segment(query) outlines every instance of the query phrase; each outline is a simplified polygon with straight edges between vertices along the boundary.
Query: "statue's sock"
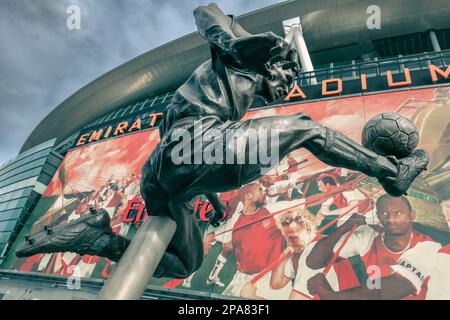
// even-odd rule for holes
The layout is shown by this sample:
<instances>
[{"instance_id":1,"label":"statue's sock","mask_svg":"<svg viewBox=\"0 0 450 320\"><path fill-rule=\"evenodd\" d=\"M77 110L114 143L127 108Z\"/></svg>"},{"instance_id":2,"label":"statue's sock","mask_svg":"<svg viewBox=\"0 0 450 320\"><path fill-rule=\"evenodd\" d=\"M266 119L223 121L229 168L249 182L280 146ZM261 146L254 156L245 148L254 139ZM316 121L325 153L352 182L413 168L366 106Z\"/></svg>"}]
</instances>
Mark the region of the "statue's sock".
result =
<instances>
[{"instance_id":1,"label":"statue's sock","mask_svg":"<svg viewBox=\"0 0 450 320\"><path fill-rule=\"evenodd\" d=\"M345 168L361 172L369 176L379 178L388 177L395 177L398 173L398 166L393 159L392 161L386 157L377 154L363 147L353 140L329 128L326 128L326 133L325 137L317 137L307 142L306 148L316 156L320 160L332 166Z\"/></svg>"}]
</instances>

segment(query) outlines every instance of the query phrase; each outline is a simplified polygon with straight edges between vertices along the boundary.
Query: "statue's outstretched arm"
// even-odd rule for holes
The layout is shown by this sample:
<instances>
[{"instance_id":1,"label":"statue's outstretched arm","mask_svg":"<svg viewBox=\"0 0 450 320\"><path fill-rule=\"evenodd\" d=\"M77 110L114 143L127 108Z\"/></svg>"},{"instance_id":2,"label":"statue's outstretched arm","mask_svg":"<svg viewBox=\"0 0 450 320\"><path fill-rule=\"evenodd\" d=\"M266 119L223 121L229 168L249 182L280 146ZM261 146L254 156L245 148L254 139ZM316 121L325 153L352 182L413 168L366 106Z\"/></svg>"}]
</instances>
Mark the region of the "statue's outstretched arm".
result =
<instances>
[{"instance_id":1,"label":"statue's outstretched arm","mask_svg":"<svg viewBox=\"0 0 450 320\"><path fill-rule=\"evenodd\" d=\"M223 49L227 49L225 43L226 43L237 38L234 34L231 28L233 21L231 17L225 15L216 4L212 3L206 6L201 6L195 9L194 12L195 22L200 35L207 39L211 44L218 46Z\"/></svg>"},{"instance_id":2,"label":"statue's outstretched arm","mask_svg":"<svg viewBox=\"0 0 450 320\"><path fill-rule=\"evenodd\" d=\"M282 38L271 32L266 32L261 34L253 35L244 30L241 26L234 21L234 17L225 15L216 4L212 3L207 6L201 6L194 10L194 14L195 20L199 33L210 42L213 47L219 48L220 56L227 56L227 59L232 58L234 66L240 66L240 68L258 73L264 76L269 76L267 68L270 60L282 52L286 55L286 44Z\"/></svg>"}]
</instances>

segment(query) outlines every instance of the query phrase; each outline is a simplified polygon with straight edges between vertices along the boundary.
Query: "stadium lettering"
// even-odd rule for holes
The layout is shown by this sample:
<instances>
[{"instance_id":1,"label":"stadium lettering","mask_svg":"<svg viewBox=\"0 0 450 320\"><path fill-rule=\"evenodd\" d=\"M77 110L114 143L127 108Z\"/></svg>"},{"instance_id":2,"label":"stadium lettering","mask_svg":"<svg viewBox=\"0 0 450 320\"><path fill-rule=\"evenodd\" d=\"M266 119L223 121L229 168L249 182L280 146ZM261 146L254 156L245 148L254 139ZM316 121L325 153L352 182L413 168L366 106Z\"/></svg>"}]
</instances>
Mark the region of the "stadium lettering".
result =
<instances>
[{"instance_id":1,"label":"stadium lettering","mask_svg":"<svg viewBox=\"0 0 450 320\"><path fill-rule=\"evenodd\" d=\"M326 79L321 82L321 95L325 97L342 94L343 90L343 82L341 78L332 78L330 79ZM386 73L387 88L395 88L411 86L413 82L409 68L404 68L403 73L403 80L394 80L392 71L387 69ZM429 70L432 83L437 83L440 78L447 80L450 76L450 66L446 67L445 71L430 63ZM292 88L284 100L284 101L288 102L293 99L298 98L305 99L308 97L296 82ZM367 75L361 72L360 77L361 91L367 91ZM329 89L332 84L337 88L334 89Z\"/></svg>"},{"instance_id":2,"label":"stadium lettering","mask_svg":"<svg viewBox=\"0 0 450 320\"><path fill-rule=\"evenodd\" d=\"M99 141L103 133L103 128L97 131L95 130L91 135L89 139L89 143L95 141Z\"/></svg>"},{"instance_id":3,"label":"stadium lettering","mask_svg":"<svg viewBox=\"0 0 450 320\"><path fill-rule=\"evenodd\" d=\"M408 86L412 84L412 82L410 72L408 68L404 68L404 70L405 80L403 81L395 82L393 79L392 73L391 71L387 71L386 74L387 79L389 88L394 88Z\"/></svg>"},{"instance_id":4,"label":"stadium lettering","mask_svg":"<svg viewBox=\"0 0 450 320\"><path fill-rule=\"evenodd\" d=\"M432 64L430 64L429 67L430 72L433 84L438 82L438 75L446 79L449 77L450 73L450 65L448 66L447 67L446 71L444 71Z\"/></svg>"},{"instance_id":5,"label":"stadium lettering","mask_svg":"<svg viewBox=\"0 0 450 320\"><path fill-rule=\"evenodd\" d=\"M295 83L293 87L288 94L284 100L286 101L290 101L293 98L301 98L305 99L306 97L306 95L304 93L296 83Z\"/></svg>"},{"instance_id":6,"label":"stadium lettering","mask_svg":"<svg viewBox=\"0 0 450 320\"><path fill-rule=\"evenodd\" d=\"M89 133L85 133L80 136L76 144L77 147L109 138L111 136L116 136L141 130L143 129L142 125L143 117L137 117L135 121L131 125L127 121L123 121L115 125L110 125L106 128L96 129ZM339 95L343 93L343 82L341 78L324 79L320 84L321 86L321 95L324 97ZM401 80L394 80L393 74L391 70L386 70L386 83L388 88L397 88L410 86L414 83L409 68L404 68ZM429 72L432 83L436 83L440 80L450 80L450 65L442 69L430 63L429 68ZM295 83L283 101L288 102L294 99L307 99L308 97L299 85ZM160 111L159 113L149 114L150 121L148 127L152 128L156 126L158 121L163 115ZM366 74L360 73L360 85L361 91L368 91L368 83Z\"/></svg>"},{"instance_id":7,"label":"stadium lettering","mask_svg":"<svg viewBox=\"0 0 450 320\"><path fill-rule=\"evenodd\" d=\"M120 122L117 126L115 131L114 132L114 136L117 136L119 134L123 134L125 130L126 130L128 126L128 122L124 121L126 122Z\"/></svg>"},{"instance_id":8,"label":"stadium lettering","mask_svg":"<svg viewBox=\"0 0 450 320\"><path fill-rule=\"evenodd\" d=\"M132 125L128 131L129 132L131 132L137 130L141 130L141 119L139 116L133 125Z\"/></svg>"},{"instance_id":9,"label":"stadium lettering","mask_svg":"<svg viewBox=\"0 0 450 320\"><path fill-rule=\"evenodd\" d=\"M338 78L333 78L335 79L330 79L322 81L322 96L328 96L342 93L342 80ZM335 90L329 90L327 85L331 83L336 83L337 85L337 89Z\"/></svg>"},{"instance_id":10,"label":"stadium lettering","mask_svg":"<svg viewBox=\"0 0 450 320\"><path fill-rule=\"evenodd\" d=\"M197 199L194 203L194 212L197 213L199 208L200 208L199 215L200 220L206 222L210 220L207 216L207 214L213 211L213 208L209 201L207 201L203 202L201 199Z\"/></svg>"},{"instance_id":11,"label":"stadium lettering","mask_svg":"<svg viewBox=\"0 0 450 320\"><path fill-rule=\"evenodd\" d=\"M102 128L94 130L90 133L86 133L81 135L78 140L76 144L77 147L85 145L85 144L100 141L100 140L109 138L111 134L114 136L116 136L137 131L142 130L142 117L137 117L130 127L129 122L123 121L114 126L109 125L106 129ZM157 113L153 114L149 114L148 116L150 119L149 128L153 128L157 124L157 120L163 116L163 113Z\"/></svg>"}]
</instances>

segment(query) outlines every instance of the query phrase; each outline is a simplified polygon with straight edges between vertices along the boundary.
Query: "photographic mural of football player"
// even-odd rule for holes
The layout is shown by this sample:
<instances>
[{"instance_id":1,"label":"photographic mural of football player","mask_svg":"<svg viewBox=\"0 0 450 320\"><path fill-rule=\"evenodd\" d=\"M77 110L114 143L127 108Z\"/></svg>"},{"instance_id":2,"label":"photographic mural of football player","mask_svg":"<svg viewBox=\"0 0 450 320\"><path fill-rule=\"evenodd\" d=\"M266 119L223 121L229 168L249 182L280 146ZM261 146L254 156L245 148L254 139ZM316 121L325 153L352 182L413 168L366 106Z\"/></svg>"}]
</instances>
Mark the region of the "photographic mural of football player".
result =
<instances>
[{"instance_id":1,"label":"photographic mural of football player","mask_svg":"<svg viewBox=\"0 0 450 320\"><path fill-rule=\"evenodd\" d=\"M270 103L286 94L298 71L295 50L290 49L282 38L270 32L254 35L247 32L238 24L233 16L227 16L214 4L199 7L193 12L199 33L209 42L211 49L211 59L199 66L192 75L175 93L159 125L161 140L142 168L141 193L150 215L170 216L177 224L177 229L153 277L168 277L184 279L200 267L203 260L202 235L192 214L192 200L199 195L206 195L213 205L219 218L225 209L216 193L236 189L257 179L267 170L274 166L283 158L296 149L305 148L321 161L331 166L348 168L376 178L386 191L395 196L403 195L414 180L427 166L429 159L427 153L421 149L402 159L378 155L338 132L314 121L305 113L288 116L275 116L241 121L257 95ZM111 231L109 212L101 209L63 226L34 235L15 252L19 258L39 253L68 251L105 257L117 262L128 247L130 240ZM244 158L249 159L250 155L270 150L270 154L279 153L274 161L252 163L246 159L243 164L233 145L243 143ZM210 156L220 154L231 155L231 161L217 161L210 164L195 161L205 153ZM255 132L271 132L265 142L253 144ZM182 159L173 156L183 151ZM200 140L204 143L193 143Z\"/></svg>"},{"instance_id":2,"label":"photographic mural of football player","mask_svg":"<svg viewBox=\"0 0 450 320\"><path fill-rule=\"evenodd\" d=\"M296 199L300 198L302 195L301 190L301 186L303 179L302 177L297 175L288 176L284 176L265 175L259 179L259 181L264 190L267 197L267 202L271 204L277 203L279 201L289 201L293 199L294 189L297 193Z\"/></svg>"},{"instance_id":3,"label":"photographic mural of football player","mask_svg":"<svg viewBox=\"0 0 450 320\"><path fill-rule=\"evenodd\" d=\"M354 300L358 299L369 300L389 300L400 299L419 295L423 290L424 285L428 285L425 296L425 300L446 300L449 298L450 286L450 275L447 268L450 264L450 245L443 247L438 243L430 241L424 241L405 251L400 257L397 264L394 264L391 268L392 274L381 278L379 288L369 288L365 286L361 286L343 291L337 291L332 288L324 275L320 273L308 280L308 287L310 292L325 300L346 300L350 299Z\"/></svg>"},{"instance_id":4,"label":"photographic mural of football player","mask_svg":"<svg viewBox=\"0 0 450 320\"><path fill-rule=\"evenodd\" d=\"M295 209L289 209L276 216L277 227L280 229L286 245L285 252L289 257L276 266L270 274L270 288L274 290L279 290L285 288L289 290L280 291L286 294L283 298L286 299L296 294L290 291L298 271L299 260L306 247L313 238L315 234L316 228L313 215L303 208L297 208ZM258 295L258 282L254 284L247 282L241 290L241 296L254 299L266 299Z\"/></svg>"},{"instance_id":5,"label":"photographic mural of football player","mask_svg":"<svg viewBox=\"0 0 450 320\"><path fill-rule=\"evenodd\" d=\"M367 225L364 217L356 213L334 232L318 241L314 246L305 261L305 269L311 270L307 277L302 280L302 288L305 289L308 279L313 277L316 273L321 273L345 239L354 225L358 226L338 253L340 258L360 257L369 275L371 268L375 266L378 271L375 275L379 277L385 277L392 274L391 266L395 265L404 252L423 242L429 242L438 243L428 236L415 230L412 223L415 218L415 213L412 209L410 203L406 197L395 197L385 194L376 199L376 210L381 226L375 225ZM409 298L423 299L426 293L426 287L418 295ZM339 290L334 285L333 290ZM307 274L303 272L302 276Z\"/></svg>"},{"instance_id":6,"label":"photographic mural of football player","mask_svg":"<svg viewBox=\"0 0 450 320\"><path fill-rule=\"evenodd\" d=\"M339 192L323 202L316 216L316 221L317 225L320 225L325 217L331 218L335 218L348 211L357 212L358 210L363 211L356 205L361 204L361 206L367 201L365 195L357 189L352 190L347 190ZM318 176L317 182L320 192L324 193L328 193L339 188L340 184L336 175L332 173L323 173ZM338 220L338 226L345 222L351 215L350 213Z\"/></svg>"},{"instance_id":7,"label":"photographic mural of football player","mask_svg":"<svg viewBox=\"0 0 450 320\"><path fill-rule=\"evenodd\" d=\"M241 291L245 284L260 272L268 265L277 259L284 249L284 239L275 219L265 207L266 201L266 196L261 185L257 183L251 183L241 188L243 196L243 204L242 209L235 222L231 234L232 247L236 260L236 272L233 278L223 292L224 295L241 296ZM283 296L283 292L270 289L270 273L265 278L261 279L257 284L260 296L276 298L278 296Z\"/></svg>"}]
</instances>

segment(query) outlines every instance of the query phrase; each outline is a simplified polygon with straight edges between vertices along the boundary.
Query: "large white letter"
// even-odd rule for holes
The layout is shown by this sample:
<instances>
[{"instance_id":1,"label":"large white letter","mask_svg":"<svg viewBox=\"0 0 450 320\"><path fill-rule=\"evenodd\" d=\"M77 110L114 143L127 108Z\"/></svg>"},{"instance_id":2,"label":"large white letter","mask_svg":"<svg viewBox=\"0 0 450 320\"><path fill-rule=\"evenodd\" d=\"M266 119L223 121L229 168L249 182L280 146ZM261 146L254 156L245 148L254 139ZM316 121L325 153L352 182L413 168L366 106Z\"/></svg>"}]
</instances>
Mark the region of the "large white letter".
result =
<instances>
[{"instance_id":1,"label":"large white letter","mask_svg":"<svg viewBox=\"0 0 450 320\"><path fill-rule=\"evenodd\" d=\"M367 9L367 14L371 14L367 19L366 24L368 29L370 30L377 29L381 29L381 10L379 6L377 5L370 5Z\"/></svg>"},{"instance_id":2,"label":"large white letter","mask_svg":"<svg viewBox=\"0 0 450 320\"><path fill-rule=\"evenodd\" d=\"M367 269L368 278L366 284L368 289L381 289L381 271L378 265L369 265Z\"/></svg>"},{"instance_id":3,"label":"large white letter","mask_svg":"<svg viewBox=\"0 0 450 320\"><path fill-rule=\"evenodd\" d=\"M81 8L77 5L71 5L67 8L66 13L70 15L67 19L66 22L67 28L70 30L80 30L81 28Z\"/></svg>"},{"instance_id":4,"label":"large white letter","mask_svg":"<svg viewBox=\"0 0 450 320\"><path fill-rule=\"evenodd\" d=\"M210 129L204 135L203 139L206 145L203 152L203 159L205 163L209 165L214 164L224 164L223 147L224 147L223 143L222 132L217 129Z\"/></svg>"},{"instance_id":5,"label":"large white letter","mask_svg":"<svg viewBox=\"0 0 450 320\"><path fill-rule=\"evenodd\" d=\"M173 141L179 141L182 137L181 141L174 146L171 152L171 157L172 161L175 165L186 164L191 164L191 136L188 130L182 128L173 131L170 138Z\"/></svg>"}]
</instances>

